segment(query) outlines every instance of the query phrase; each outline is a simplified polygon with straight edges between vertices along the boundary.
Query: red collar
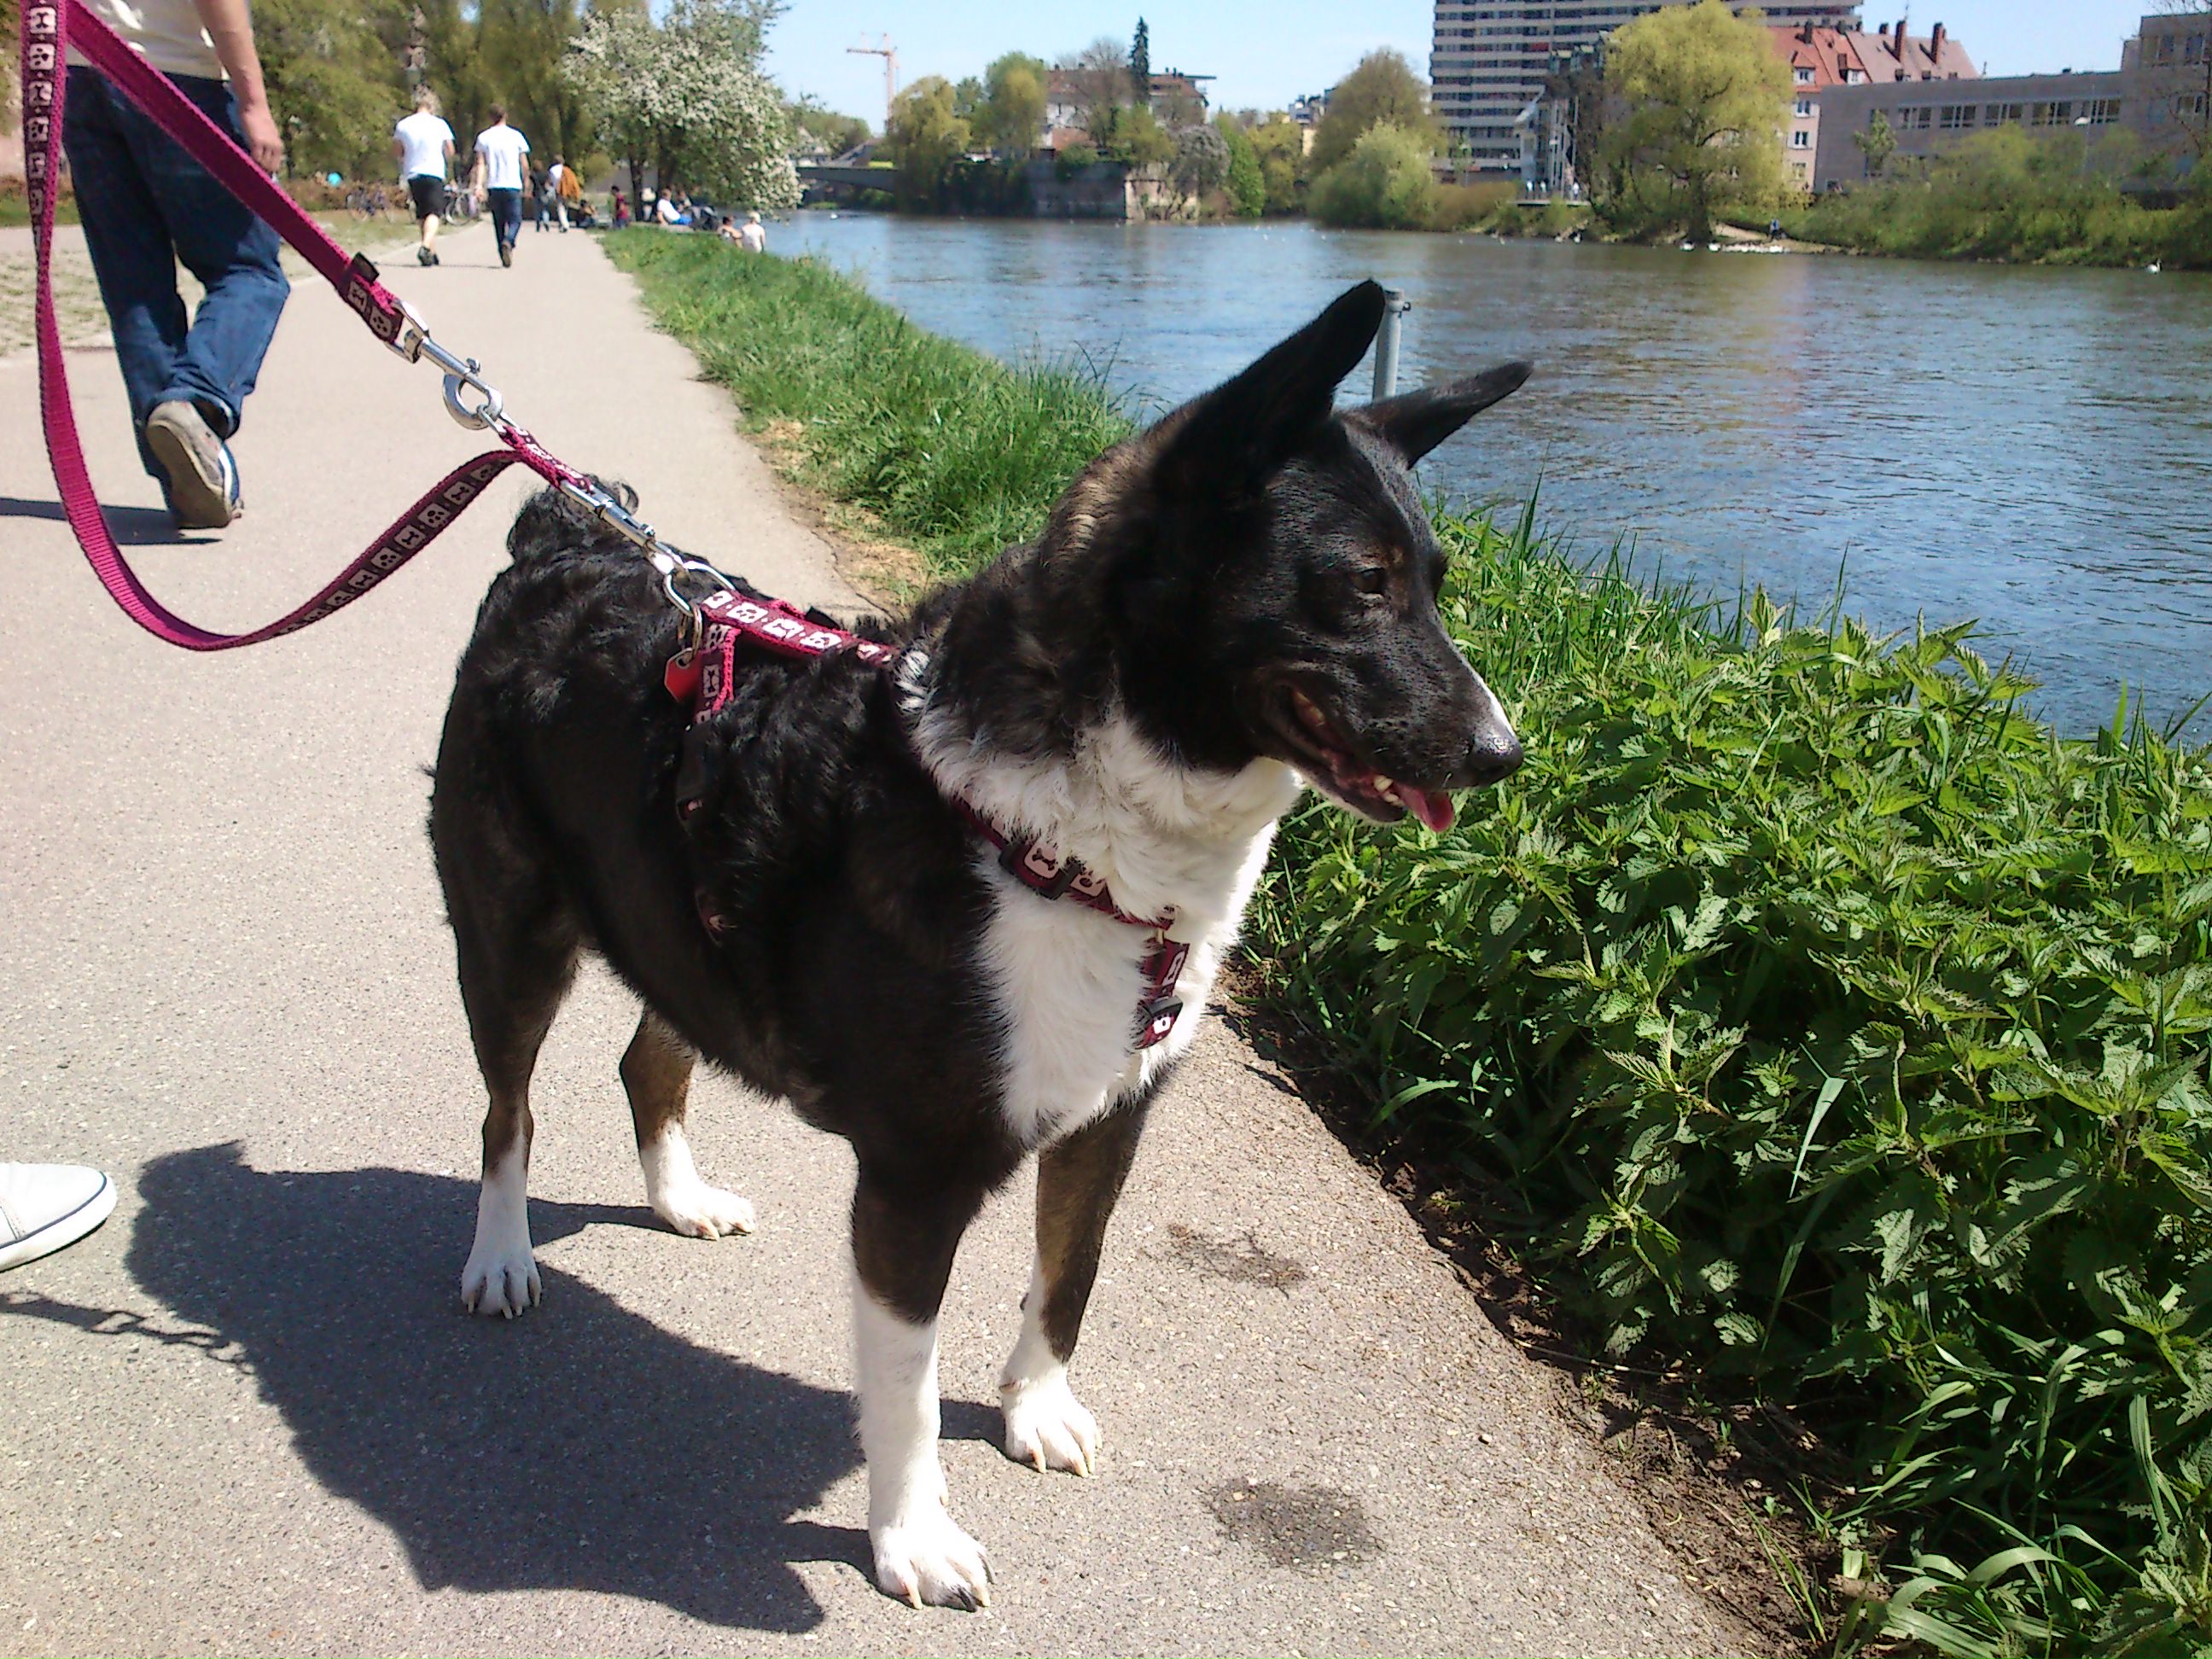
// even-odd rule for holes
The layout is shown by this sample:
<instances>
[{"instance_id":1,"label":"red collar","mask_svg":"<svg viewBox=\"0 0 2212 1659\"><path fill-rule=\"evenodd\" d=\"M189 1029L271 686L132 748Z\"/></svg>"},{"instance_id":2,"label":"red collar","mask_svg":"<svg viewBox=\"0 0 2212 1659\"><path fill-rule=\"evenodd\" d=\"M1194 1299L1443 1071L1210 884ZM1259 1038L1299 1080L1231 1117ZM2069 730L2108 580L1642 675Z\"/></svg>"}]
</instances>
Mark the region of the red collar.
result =
<instances>
[{"instance_id":1,"label":"red collar","mask_svg":"<svg viewBox=\"0 0 2212 1659\"><path fill-rule=\"evenodd\" d=\"M677 809L679 822L688 821L702 804L704 771L694 754L704 724L727 702L735 680L735 653L743 643L787 657L815 658L848 650L863 661L884 668L898 655L892 647L854 634L785 601L722 591L698 604L703 627L700 645L678 652L664 670L664 685L673 699L693 705L692 732L678 775ZM976 833L1000 850L1001 866L1033 891L1048 899L1068 898L1151 935L1133 1044L1140 1052L1169 1036L1183 1006L1171 995L1188 957L1188 945L1167 937L1176 918L1173 910L1150 919L1132 915L1116 905L1105 883L1073 858L1062 856L1028 835L1008 835L964 799L951 797L949 801ZM702 921L710 936L719 939L726 923L703 890L696 896Z\"/></svg>"}]
</instances>

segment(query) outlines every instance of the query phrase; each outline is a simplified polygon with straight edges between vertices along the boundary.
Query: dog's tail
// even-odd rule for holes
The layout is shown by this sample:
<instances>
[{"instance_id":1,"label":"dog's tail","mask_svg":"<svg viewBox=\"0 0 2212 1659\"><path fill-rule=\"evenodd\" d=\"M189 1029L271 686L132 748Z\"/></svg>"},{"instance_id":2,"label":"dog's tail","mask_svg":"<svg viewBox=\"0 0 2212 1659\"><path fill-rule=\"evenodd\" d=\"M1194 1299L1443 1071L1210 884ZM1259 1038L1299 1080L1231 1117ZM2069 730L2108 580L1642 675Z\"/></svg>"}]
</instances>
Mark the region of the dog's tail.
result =
<instances>
[{"instance_id":1,"label":"dog's tail","mask_svg":"<svg viewBox=\"0 0 2212 1659\"><path fill-rule=\"evenodd\" d=\"M604 545L619 549L630 545L619 534L561 491L549 488L532 497L524 506L510 530L507 544L511 558L518 562L560 550L572 551ZM626 512L634 512L639 501L635 490L625 483L592 477L593 484L614 498Z\"/></svg>"}]
</instances>

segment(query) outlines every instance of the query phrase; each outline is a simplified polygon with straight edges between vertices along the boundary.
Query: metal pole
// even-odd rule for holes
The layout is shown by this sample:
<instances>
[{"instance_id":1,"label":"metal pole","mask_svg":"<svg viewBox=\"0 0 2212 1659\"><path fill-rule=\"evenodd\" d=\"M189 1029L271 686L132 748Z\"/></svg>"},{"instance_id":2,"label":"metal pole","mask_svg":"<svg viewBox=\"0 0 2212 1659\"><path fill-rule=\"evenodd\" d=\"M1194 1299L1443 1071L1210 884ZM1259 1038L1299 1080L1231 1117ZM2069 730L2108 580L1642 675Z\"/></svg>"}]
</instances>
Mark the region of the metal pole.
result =
<instances>
[{"instance_id":1,"label":"metal pole","mask_svg":"<svg viewBox=\"0 0 2212 1659\"><path fill-rule=\"evenodd\" d=\"M1384 289L1386 307L1375 345L1373 398L1379 400L1395 395L1397 376L1401 316L1412 308L1412 302L1401 290L1388 287Z\"/></svg>"}]
</instances>

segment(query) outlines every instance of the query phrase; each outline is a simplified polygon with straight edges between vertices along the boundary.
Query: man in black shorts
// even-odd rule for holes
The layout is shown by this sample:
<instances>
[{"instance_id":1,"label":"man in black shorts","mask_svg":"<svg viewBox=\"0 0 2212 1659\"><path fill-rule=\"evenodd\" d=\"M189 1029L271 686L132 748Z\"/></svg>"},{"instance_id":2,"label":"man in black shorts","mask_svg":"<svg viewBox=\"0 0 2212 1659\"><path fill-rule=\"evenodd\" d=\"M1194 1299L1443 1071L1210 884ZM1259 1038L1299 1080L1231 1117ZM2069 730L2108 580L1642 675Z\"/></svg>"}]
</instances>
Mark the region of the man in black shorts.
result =
<instances>
[{"instance_id":1,"label":"man in black shorts","mask_svg":"<svg viewBox=\"0 0 2212 1659\"><path fill-rule=\"evenodd\" d=\"M418 264L428 266L440 263L434 246L441 216L446 210L448 167L454 154L453 135L448 124L436 113L436 95L427 84L416 90L415 112L397 123L392 141L419 226Z\"/></svg>"}]
</instances>

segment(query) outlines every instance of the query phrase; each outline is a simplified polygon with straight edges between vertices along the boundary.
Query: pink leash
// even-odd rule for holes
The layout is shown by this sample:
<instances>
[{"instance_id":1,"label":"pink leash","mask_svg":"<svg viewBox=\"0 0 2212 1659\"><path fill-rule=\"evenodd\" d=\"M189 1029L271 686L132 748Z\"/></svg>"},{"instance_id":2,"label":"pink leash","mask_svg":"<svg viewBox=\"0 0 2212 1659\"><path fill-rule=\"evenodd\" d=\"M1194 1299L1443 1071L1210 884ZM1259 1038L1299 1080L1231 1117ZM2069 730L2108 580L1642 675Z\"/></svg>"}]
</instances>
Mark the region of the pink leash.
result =
<instances>
[{"instance_id":1,"label":"pink leash","mask_svg":"<svg viewBox=\"0 0 2212 1659\"><path fill-rule=\"evenodd\" d=\"M374 587L425 548L509 465L522 463L655 553L659 544L587 477L556 459L501 414L499 395L477 378L474 362L465 362L437 345L410 308L383 285L366 256L349 256L199 109L76 0L33 0L21 12L21 71L26 167L37 256L36 329L42 419L49 455L68 522L102 584L126 615L155 635L188 650L213 651L253 644L296 631L335 612ZM74 32L78 48L97 69L310 263L381 341L411 362L426 356L447 369L447 404L463 425L493 430L505 447L485 452L448 473L319 592L281 619L247 633L222 635L183 621L155 599L131 568L108 532L89 478L70 399L50 279L54 191L60 168L67 47ZM480 405L466 408L459 395L465 385L485 394ZM671 583L675 561L653 560Z\"/></svg>"}]
</instances>

